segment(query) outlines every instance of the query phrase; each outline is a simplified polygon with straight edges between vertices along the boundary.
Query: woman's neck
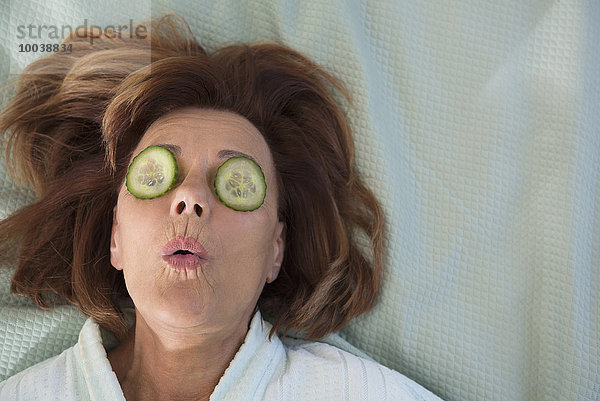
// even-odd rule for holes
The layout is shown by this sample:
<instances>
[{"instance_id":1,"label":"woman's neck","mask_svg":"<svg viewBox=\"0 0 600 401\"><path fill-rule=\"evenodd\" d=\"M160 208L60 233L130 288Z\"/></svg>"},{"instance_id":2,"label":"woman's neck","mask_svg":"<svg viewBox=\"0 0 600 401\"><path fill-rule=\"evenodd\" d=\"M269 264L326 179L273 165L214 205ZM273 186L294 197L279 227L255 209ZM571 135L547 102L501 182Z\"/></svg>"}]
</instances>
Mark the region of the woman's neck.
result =
<instances>
[{"instance_id":1,"label":"woman's neck","mask_svg":"<svg viewBox=\"0 0 600 401\"><path fill-rule=\"evenodd\" d=\"M130 401L159 400L208 400L245 338L248 327L246 323L235 330L233 335L226 336L217 333L210 335L181 335L165 338L150 330L142 319L137 319L126 340L108 354L108 358L120 384L126 399Z\"/></svg>"}]
</instances>

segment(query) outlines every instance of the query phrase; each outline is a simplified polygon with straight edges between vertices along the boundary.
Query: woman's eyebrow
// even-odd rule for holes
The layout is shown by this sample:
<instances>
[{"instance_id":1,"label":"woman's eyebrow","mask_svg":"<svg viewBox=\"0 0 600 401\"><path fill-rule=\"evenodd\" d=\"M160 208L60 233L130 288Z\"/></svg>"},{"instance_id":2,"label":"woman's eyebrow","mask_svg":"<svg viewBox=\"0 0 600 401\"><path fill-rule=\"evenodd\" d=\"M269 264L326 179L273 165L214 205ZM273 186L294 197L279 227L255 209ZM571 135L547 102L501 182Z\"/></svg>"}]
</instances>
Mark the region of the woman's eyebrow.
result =
<instances>
[{"instance_id":1,"label":"woman's eyebrow","mask_svg":"<svg viewBox=\"0 0 600 401\"><path fill-rule=\"evenodd\" d=\"M154 146L157 146L162 147L167 149L173 153L178 157L180 157L182 156L182 152L181 147L177 146L179 145L169 144L159 144Z\"/></svg>"},{"instance_id":2,"label":"woman's eyebrow","mask_svg":"<svg viewBox=\"0 0 600 401\"><path fill-rule=\"evenodd\" d=\"M228 149L224 149L219 151L217 155L219 159L234 157L245 157L253 161L257 164L259 164L254 157L240 151ZM159 144L155 146L163 147L169 150L173 153L178 157L182 157L182 149L178 145L172 144Z\"/></svg>"},{"instance_id":3,"label":"woman's eyebrow","mask_svg":"<svg viewBox=\"0 0 600 401\"><path fill-rule=\"evenodd\" d=\"M220 151L219 150L218 156L220 159L234 157L244 157L249 159L253 161L254 163L258 164L258 162L251 156L244 153L240 151L225 149Z\"/></svg>"}]
</instances>

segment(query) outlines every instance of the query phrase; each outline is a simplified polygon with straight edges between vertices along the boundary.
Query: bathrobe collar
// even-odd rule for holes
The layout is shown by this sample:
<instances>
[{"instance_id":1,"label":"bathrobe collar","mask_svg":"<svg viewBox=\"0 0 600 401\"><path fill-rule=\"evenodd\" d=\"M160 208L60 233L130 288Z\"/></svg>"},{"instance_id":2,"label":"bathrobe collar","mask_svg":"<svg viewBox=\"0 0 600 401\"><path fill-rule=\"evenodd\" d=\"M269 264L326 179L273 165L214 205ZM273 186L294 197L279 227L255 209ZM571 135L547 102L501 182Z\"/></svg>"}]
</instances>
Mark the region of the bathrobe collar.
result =
<instances>
[{"instance_id":1,"label":"bathrobe collar","mask_svg":"<svg viewBox=\"0 0 600 401\"><path fill-rule=\"evenodd\" d=\"M262 400L266 387L275 373L280 361L285 357L285 350L280 340L275 334L269 342L268 335L272 325L263 319L258 309L252 319L244 341L233 358L211 395L210 401L241 400ZM78 342L86 383L92 400L102 400L107 399L125 401L120 385L107 357L102 341L99 325L90 317L85 322L80 333Z\"/></svg>"}]
</instances>

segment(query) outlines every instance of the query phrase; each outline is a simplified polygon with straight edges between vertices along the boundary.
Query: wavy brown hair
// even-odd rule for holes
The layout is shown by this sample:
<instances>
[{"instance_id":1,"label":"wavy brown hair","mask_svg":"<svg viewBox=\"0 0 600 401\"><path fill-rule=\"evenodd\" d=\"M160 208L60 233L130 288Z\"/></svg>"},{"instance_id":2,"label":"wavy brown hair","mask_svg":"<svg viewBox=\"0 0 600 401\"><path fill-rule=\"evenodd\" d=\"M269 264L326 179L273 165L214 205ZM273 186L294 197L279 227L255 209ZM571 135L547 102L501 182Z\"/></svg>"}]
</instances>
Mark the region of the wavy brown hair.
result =
<instances>
[{"instance_id":1,"label":"wavy brown hair","mask_svg":"<svg viewBox=\"0 0 600 401\"><path fill-rule=\"evenodd\" d=\"M109 258L113 208L132 153L149 125L172 110L192 106L235 112L249 120L264 137L271 151L276 170L279 192L278 216L285 224L285 255L278 278L263 288L257 306L274 320L269 339L277 332L283 337L292 328L312 341L339 330L354 317L373 308L382 281L384 220L381 208L370 190L358 179L354 166L354 149L349 124L331 92L337 89L352 106L351 98L343 85L316 63L286 46L272 42L230 45L209 53L202 47L181 18L170 15L150 22L148 39L97 39L93 46L73 35L64 41L73 45L72 54L57 53L28 65L17 81L16 94L0 116L0 133L10 134L6 154L7 169L15 182L33 188L37 199L0 222L0 253L18 245L18 254L10 291L31 298L40 308L48 309L64 298L121 340L128 330L119 300L128 296L122 272L111 267ZM360 251L358 236L366 234L371 244Z\"/></svg>"}]
</instances>

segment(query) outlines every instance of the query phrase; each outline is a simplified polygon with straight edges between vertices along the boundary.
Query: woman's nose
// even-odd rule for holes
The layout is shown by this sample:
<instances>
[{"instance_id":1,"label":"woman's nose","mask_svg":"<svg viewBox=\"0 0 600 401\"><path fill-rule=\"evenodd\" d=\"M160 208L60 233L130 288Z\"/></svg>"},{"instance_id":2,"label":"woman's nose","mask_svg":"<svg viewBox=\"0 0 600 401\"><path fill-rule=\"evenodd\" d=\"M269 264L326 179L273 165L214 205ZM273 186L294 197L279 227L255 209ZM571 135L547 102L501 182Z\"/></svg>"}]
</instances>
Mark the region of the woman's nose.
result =
<instances>
[{"instance_id":1,"label":"woman's nose","mask_svg":"<svg viewBox=\"0 0 600 401\"><path fill-rule=\"evenodd\" d=\"M210 209L210 190L206 181L199 178L187 177L182 183L175 188L175 193L171 207L171 212L175 218L176 217L184 214L189 216L196 215L197 217L208 216Z\"/></svg>"}]
</instances>

